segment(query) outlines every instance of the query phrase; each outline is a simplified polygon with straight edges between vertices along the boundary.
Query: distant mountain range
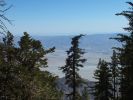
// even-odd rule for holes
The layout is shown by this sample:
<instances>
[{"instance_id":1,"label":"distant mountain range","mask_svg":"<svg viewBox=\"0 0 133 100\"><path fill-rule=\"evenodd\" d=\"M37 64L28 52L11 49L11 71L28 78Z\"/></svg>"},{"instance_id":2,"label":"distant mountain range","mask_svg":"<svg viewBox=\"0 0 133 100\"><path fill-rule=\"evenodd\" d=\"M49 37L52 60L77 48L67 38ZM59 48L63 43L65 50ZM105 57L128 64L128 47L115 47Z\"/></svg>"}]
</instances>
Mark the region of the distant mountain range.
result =
<instances>
[{"instance_id":1,"label":"distant mountain range","mask_svg":"<svg viewBox=\"0 0 133 100\"><path fill-rule=\"evenodd\" d=\"M113 33L115 34L96 34L86 35L83 37L82 38L80 41L81 42L80 45L82 48L86 50L86 52L90 52L88 51L95 52L99 52L108 53L113 50L110 49L115 46L119 46L119 43L116 41L108 38L114 37L118 34ZM69 49L70 45L71 39L73 36L31 36L34 38L41 41L44 47L50 48L51 47L55 46L57 50L65 50ZM15 41L18 41L20 37L18 36L16 36L15 39Z\"/></svg>"},{"instance_id":2,"label":"distant mountain range","mask_svg":"<svg viewBox=\"0 0 133 100\"><path fill-rule=\"evenodd\" d=\"M118 42L114 40L109 39L109 38L114 37L117 35L115 34L94 34L90 35L86 35L79 41L81 41L80 46L85 49L86 49L86 52L92 51L95 52L103 52L105 53L106 52L108 53L113 50L110 49L114 46L118 46ZM56 50L60 49L63 50L67 50L70 46L71 38L74 36L34 36L34 38L41 40L44 46L49 47L47 48L54 46L58 49Z\"/></svg>"}]
</instances>

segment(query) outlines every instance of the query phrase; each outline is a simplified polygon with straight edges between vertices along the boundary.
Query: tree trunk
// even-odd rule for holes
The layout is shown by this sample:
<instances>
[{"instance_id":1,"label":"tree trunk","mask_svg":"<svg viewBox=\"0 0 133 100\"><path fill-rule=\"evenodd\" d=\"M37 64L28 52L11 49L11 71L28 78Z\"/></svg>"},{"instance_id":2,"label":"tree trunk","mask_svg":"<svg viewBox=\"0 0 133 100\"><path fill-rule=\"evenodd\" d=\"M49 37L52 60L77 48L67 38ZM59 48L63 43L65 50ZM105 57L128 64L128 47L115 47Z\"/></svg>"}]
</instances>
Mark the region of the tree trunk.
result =
<instances>
[{"instance_id":1,"label":"tree trunk","mask_svg":"<svg viewBox=\"0 0 133 100\"><path fill-rule=\"evenodd\" d=\"M73 100L75 100L76 88L75 75L75 55L74 53L73 62Z\"/></svg>"}]
</instances>

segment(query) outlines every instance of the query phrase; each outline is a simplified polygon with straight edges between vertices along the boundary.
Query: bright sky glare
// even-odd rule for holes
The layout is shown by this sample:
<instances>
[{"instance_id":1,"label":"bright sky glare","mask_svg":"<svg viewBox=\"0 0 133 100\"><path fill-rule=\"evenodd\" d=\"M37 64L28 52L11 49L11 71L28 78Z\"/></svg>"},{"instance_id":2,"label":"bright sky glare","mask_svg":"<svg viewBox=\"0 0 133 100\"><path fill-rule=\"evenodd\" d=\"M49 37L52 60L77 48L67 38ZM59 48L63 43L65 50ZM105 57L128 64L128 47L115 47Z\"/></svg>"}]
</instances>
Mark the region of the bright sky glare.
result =
<instances>
[{"instance_id":1,"label":"bright sky glare","mask_svg":"<svg viewBox=\"0 0 133 100\"><path fill-rule=\"evenodd\" d=\"M36 35L67 35L83 33L84 34L105 33L124 32L122 28L126 26L127 26L127 22L125 18L121 16L116 16L115 14L124 10L126 10L130 7L125 3L128 0L6 0L8 5L13 5L13 6L7 13L8 19L15 20L11 23L13 23L13 25L8 25L9 30L13 33L16 34L21 34L25 31L26 31L31 34Z\"/></svg>"}]
</instances>

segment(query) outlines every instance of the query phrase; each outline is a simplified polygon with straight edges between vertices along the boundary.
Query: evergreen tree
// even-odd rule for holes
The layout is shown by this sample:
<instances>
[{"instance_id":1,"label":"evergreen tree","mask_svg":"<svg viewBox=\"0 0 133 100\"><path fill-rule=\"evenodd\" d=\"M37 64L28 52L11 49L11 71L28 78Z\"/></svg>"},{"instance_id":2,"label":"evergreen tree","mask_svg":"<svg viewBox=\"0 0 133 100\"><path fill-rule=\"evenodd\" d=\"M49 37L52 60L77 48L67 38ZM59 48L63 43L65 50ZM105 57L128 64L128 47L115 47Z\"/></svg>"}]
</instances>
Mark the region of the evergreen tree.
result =
<instances>
[{"instance_id":1,"label":"evergreen tree","mask_svg":"<svg viewBox=\"0 0 133 100\"><path fill-rule=\"evenodd\" d=\"M60 100L61 95L62 94L57 91L55 81L57 77L48 72L41 71L40 68L43 67L47 67L47 60L45 56L47 54L53 52L55 48L50 48L49 50L45 50L40 41L34 39L30 37L28 33L25 32L23 36L21 38L18 46L14 45L14 39L13 35L9 32L7 32L8 30L4 22L6 21L10 23L12 22L5 16L5 13L11 6L7 8L5 5L6 5L5 0L0 0L0 36L3 36L1 37L0 38L0 100L42 100L55 99Z\"/></svg>"},{"instance_id":2,"label":"evergreen tree","mask_svg":"<svg viewBox=\"0 0 133 100\"><path fill-rule=\"evenodd\" d=\"M111 63L109 63L110 65L110 67L112 78L111 77L113 88L112 90L113 94L113 100L114 100L118 99L117 95L118 97L118 85L119 75L118 62L117 55L115 50L113 50L113 54L111 58Z\"/></svg>"},{"instance_id":3,"label":"evergreen tree","mask_svg":"<svg viewBox=\"0 0 133 100\"><path fill-rule=\"evenodd\" d=\"M45 96L46 97L49 99L54 99L52 98L59 99L60 99L60 94L61 93L57 92L55 84L56 77L52 75L52 74L48 72L44 72L39 69L42 67L47 67L47 60L45 56L47 53L52 52L53 52L54 48L48 49L50 50L45 50L41 44L41 42L30 37L28 33L25 33L21 38L19 46L16 47L14 44L13 40L13 36L9 31L6 36L6 37L3 38L3 42L0 43L0 100L45 100Z\"/></svg>"},{"instance_id":4,"label":"evergreen tree","mask_svg":"<svg viewBox=\"0 0 133 100\"><path fill-rule=\"evenodd\" d=\"M118 47L116 48L118 57L119 58L119 62L121 67L121 87L120 85L121 99L124 100L133 100L133 3L131 2L126 2L131 6L129 11L124 11L120 13L116 14L117 15L121 15L127 18L129 22L129 26L123 29L128 32L130 33L128 34L118 34L116 38L113 39L115 39L121 43L122 45L122 47Z\"/></svg>"},{"instance_id":5,"label":"evergreen tree","mask_svg":"<svg viewBox=\"0 0 133 100\"><path fill-rule=\"evenodd\" d=\"M35 91L33 89L36 87L35 82L36 79L35 78L38 73L40 73L40 68L42 68L43 66L43 68L47 67L47 58L45 56L47 53L52 52L53 52L54 48L48 49L50 50L45 50L42 45L40 41L38 40L34 40L36 39L31 38L27 32L24 32L24 36L21 37L19 43L19 48L17 48L17 52L16 57L19 64L20 67L21 65L20 70L23 72L19 75L23 81L24 79L25 81L22 86L23 86L27 93L23 93L27 96L23 96L23 98L26 97L26 98L28 97L29 99L33 99L32 96L33 96Z\"/></svg>"},{"instance_id":6,"label":"evergreen tree","mask_svg":"<svg viewBox=\"0 0 133 100\"><path fill-rule=\"evenodd\" d=\"M4 39L3 37L3 42L1 42L0 47L0 99L4 99L4 100L10 97L10 99L13 95L12 94L11 87L13 91L12 84L13 86L15 82L14 78L15 80L15 75L14 71L15 73L14 67L16 67L15 61L16 63L15 56L15 50L13 44L13 35L9 32L8 32L6 37Z\"/></svg>"},{"instance_id":7,"label":"evergreen tree","mask_svg":"<svg viewBox=\"0 0 133 100\"><path fill-rule=\"evenodd\" d=\"M76 89L80 83L81 81L81 79L78 73L79 69L79 67L83 67L83 63L87 60L83 58L82 59L82 55L85 53L83 49L79 48L79 39L84 35L79 35L72 38L72 40L71 45L72 43L71 49L70 47L69 51L67 51L68 58L66 60L66 65L60 68L60 71L61 69L63 73L65 73L66 84L74 90L69 94L66 95L72 96L72 100L76 100L76 91L77 93Z\"/></svg>"},{"instance_id":8,"label":"evergreen tree","mask_svg":"<svg viewBox=\"0 0 133 100\"><path fill-rule=\"evenodd\" d=\"M111 89L112 91L112 86L110 81L110 77L111 77L110 71L108 67L108 63L105 61L100 59L98 64L97 69L94 74L94 77L96 80L95 84L93 88L94 88L94 92L95 100L110 100L112 98Z\"/></svg>"}]
</instances>

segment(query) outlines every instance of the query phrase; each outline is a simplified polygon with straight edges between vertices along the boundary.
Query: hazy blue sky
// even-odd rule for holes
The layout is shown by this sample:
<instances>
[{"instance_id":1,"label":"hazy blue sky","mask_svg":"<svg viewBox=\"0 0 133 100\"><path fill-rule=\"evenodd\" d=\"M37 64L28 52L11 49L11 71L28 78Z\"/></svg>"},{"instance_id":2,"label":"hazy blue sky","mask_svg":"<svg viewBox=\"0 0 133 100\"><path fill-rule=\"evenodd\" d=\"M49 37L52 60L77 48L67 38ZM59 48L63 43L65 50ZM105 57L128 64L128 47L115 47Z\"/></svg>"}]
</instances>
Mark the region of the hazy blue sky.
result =
<instances>
[{"instance_id":1,"label":"hazy blue sky","mask_svg":"<svg viewBox=\"0 0 133 100\"><path fill-rule=\"evenodd\" d=\"M21 34L25 31L26 31L31 34L40 35L57 35L83 33L83 34L104 33L120 32L124 32L122 28L123 27L127 25L127 22L125 18L121 16L117 16L114 14L120 12L123 10L127 10L129 6L125 3L128 0L7 0L8 5L12 4L13 6L7 13L8 18L15 21L13 21L13 26L9 25L9 30L14 33L17 34Z\"/></svg>"}]
</instances>

